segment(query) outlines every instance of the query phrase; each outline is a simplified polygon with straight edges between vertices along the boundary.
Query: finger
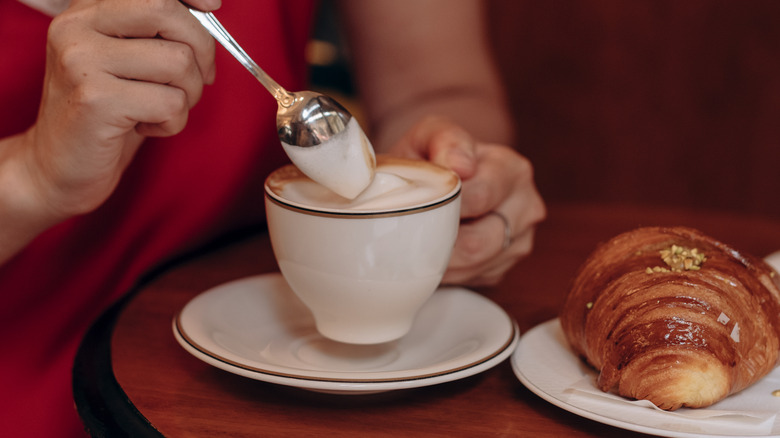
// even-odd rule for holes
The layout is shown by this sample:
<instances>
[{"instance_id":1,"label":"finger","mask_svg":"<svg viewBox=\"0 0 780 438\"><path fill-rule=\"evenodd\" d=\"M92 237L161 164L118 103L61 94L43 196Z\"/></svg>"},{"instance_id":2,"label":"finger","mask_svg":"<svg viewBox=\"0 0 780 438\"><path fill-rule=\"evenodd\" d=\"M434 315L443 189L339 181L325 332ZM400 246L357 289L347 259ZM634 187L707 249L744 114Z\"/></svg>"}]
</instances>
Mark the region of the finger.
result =
<instances>
[{"instance_id":1,"label":"finger","mask_svg":"<svg viewBox=\"0 0 780 438\"><path fill-rule=\"evenodd\" d=\"M401 149L407 148L408 154L416 158L422 158L453 170L463 179L469 179L476 170L476 147L474 139L462 128L446 119L438 117L427 117L412 128L402 141L403 145Z\"/></svg>"},{"instance_id":2,"label":"finger","mask_svg":"<svg viewBox=\"0 0 780 438\"><path fill-rule=\"evenodd\" d=\"M487 259L476 265L469 265L457 267L450 265L443 278L442 283L449 284L458 284L476 286L496 285L504 276L518 261L529 254L533 246L533 241L535 232L535 228L530 228L513 240L511 246L505 250L500 252L493 257Z\"/></svg>"},{"instance_id":3,"label":"finger","mask_svg":"<svg viewBox=\"0 0 780 438\"><path fill-rule=\"evenodd\" d=\"M195 9L203 11L213 11L219 9L221 6L221 0L187 0L184 4L189 6Z\"/></svg>"},{"instance_id":4,"label":"finger","mask_svg":"<svg viewBox=\"0 0 780 438\"><path fill-rule=\"evenodd\" d=\"M441 129L433 133L429 140L429 160L432 162L452 170L459 175L462 180L468 180L473 176L477 169L476 148L474 140L466 132L459 128L448 126Z\"/></svg>"},{"instance_id":5,"label":"finger","mask_svg":"<svg viewBox=\"0 0 780 438\"><path fill-rule=\"evenodd\" d=\"M476 286L493 285L500 281L506 273L517 261L516 259L502 256L495 259L483 265L453 269L448 269L443 278L441 283L450 284L456 284Z\"/></svg>"},{"instance_id":6,"label":"finger","mask_svg":"<svg viewBox=\"0 0 780 438\"><path fill-rule=\"evenodd\" d=\"M533 226L525 228L513 237L509 237L512 233L505 220L499 214L489 214L477 220L470 221L460 226L459 233L449 264L449 269L458 270L466 270L470 269L476 272L482 270L487 266L494 264L496 259L503 258L515 261L529 254L532 247L534 228Z\"/></svg>"},{"instance_id":7,"label":"finger","mask_svg":"<svg viewBox=\"0 0 780 438\"><path fill-rule=\"evenodd\" d=\"M492 211L501 211L509 220L512 230L520 231L527 226L542 220L545 214L544 205L535 185L533 170L530 161L507 146L491 144L478 144L478 171L471 179L464 181L461 204L461 217L472 218L480 217Z\"/></svg>"},{"instance_id":8,"label":"finger","mask_svg":"<svg viewBox=\"0 0 780 438\"><path fill-rule=\"evenodd\" d=\"M448 270L442 280L442 284L454 284L468 286L493 286L499 283L503 278L506 272L515 264L515 260L500 260L484 269L478 270L472 269Z\"/></svg>"},{"instance_id":9,"label":"finger","mask_svg":"<svg viewBox=\"0 0 780 438\"><path fill-rule=\"evenodd\" d=\"M167 85L179 88L184 92L187 98L189 108L193 107L201 97L203 88L203 81L190 47L182 43L157 39L140 39L124 40L112 39L106 45L106 63L105 68L107 72L119 78Z\"/></svg>"},{"instance_id":10,"label":"finger","mask_svg":"<svg viewBox=\"0 0 780 438\"><path fill-rule=\"evenodd\" d=\"M149 82L121 80L107 75L89 83L82 84L79 94L79 100L72 103L84 114L99 114L106 123L93 126L95 139L108 138L116 135L115 130L120 132L137 128L143 135L168 136L180 132L186 123L189 108L186 95L181 89ZM138 128L137 124L148 125Z\"/></svg>"},{"instance_id":11,"label":"finger","mask_svg":"<svg viewBox=\"0 0 780 438\"><path fill-rule=\"evenodd\" d=\"M535 187L532 168L526 159L507 147L496 145L480 144L478 148L479 169L473 178L464 182L462 196L462 217L467 218L462 223L445 278L449 281L467 282L471 284L485 284L497 281L513 264L530 253L532 247L535 224L542 220L546 213L543 203ZM506 247L507 235L510 243Z\"/></svg>"},{"instance_id":12,"label":"finger","mask_svg":"<svg viewBox=\"0 0 780 438\"><path fill-rule=\"evenodd\" d=\"M186 94L177 88L150 83L140 82L134 88L136 89L133 100L126 103L130 106L127 110L128 117L139 122L136 126L136 131L140 134L147 136L160 137L172 136L182 131L186 125L189 113L189 107Z\"/></svg>"},{"instance_id":13,"label":"finger","mask_svg":"<svg viewBox=\"0 0 780 438\"><path fill-rule=\"evenodd\" d=\"M450 268L457 269L480 266L497 256L503 249L505 230L504 221L495 215L486 215L477 219L465 221L460 225L457 238L449 264Z\"/></svg>"},{"instance_id":14,"label":"finger","mask_svg":"<svg viewBox=\"0 0 780 438\"><path fill-rule=\"evenodd\" d=\"M478 218L498 208L500 204L510 197L517 188L515 181L517 170L513 169L514 163L514 157L510 156L496 146L480 144L477 153L478 168L472 177L463 181L463 187L461 203L461 217L468 218Z\"/></svg>"},{"instance_id":15,"label":"finger","mask_svg":"<svg viewBox=\"0 0 780 438\"><path fill-rule=\"evenodd\" d=\"M95 30L107 36L118 38L159 38L186 44L192 50L195 61L204 82L209 83L214 79L214 40L189 12L186 6L177 1L167 0L153 0L140 2L100 2L90 17Z\"/></svg>"}]
</instances>

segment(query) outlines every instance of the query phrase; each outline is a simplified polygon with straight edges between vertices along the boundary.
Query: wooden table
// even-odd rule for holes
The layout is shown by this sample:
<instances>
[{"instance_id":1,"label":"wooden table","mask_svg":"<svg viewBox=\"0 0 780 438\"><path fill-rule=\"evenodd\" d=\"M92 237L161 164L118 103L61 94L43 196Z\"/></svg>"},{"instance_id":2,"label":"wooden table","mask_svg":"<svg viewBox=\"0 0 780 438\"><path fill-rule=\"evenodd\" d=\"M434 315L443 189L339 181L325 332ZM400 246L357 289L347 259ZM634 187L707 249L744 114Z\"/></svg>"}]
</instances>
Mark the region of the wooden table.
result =
<instances>
[{"instance_id":1,"label":"wooden table","mask_svg":"<svg viewBox=\"0 0 780 438\"><path fill-rule=\"evenodd\" d=\"M514 375L508 360L477 376L429 387L370 395L327 395L243 378L205 364L183 350L174 339L171 328L172 318L189 300L209 288L234 279L277 270L266 233L261 232L204 250L149 277L122 303L105 314L85 338L74 368L74 390L77 406L89 432L96 436L166 436L170 437L225 436L455 436L613 437L642 436L580 417L547 403L525 388ZM517 321L522 332L557 315L574 272L596 244L620 232L642 225L691 225L742 250L763 256L780 248L780 221L735 214L623 205L549 205L549 219L539 227L534 254L516 266L498 287L479 291L503 307Z\"/></svg>"}]
</instances>

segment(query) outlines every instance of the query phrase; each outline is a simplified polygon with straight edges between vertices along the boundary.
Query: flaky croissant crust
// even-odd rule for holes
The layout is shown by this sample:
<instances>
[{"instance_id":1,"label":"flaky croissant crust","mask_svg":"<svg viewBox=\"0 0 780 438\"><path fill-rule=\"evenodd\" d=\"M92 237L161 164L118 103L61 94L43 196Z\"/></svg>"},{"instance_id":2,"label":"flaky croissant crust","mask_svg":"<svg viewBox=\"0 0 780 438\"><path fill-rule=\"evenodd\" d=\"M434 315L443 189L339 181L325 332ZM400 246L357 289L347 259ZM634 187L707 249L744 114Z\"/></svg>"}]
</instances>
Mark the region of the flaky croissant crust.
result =
<instances>
[{"instance_id":1,"label":"flaky croissant crust","mask_svg":"<svg viewBox=\"0 0 780 438\"><path fill-rule=\"evenodd\" d=\"M682 406L693 407L708 406L754 383L769 372L778 362L780 343L780 276L761 259L740 252L694 229L682 227L646 227L624 233L599 246L587 259L576 276L560 317L564 333L574 351L600 372L597 384L603 391L614 391L625 397L649 400L662 409L674 410ZM662 259L661 252L673 246L697 250L706 257L700 265L687 270L669 270Z\"/></svg>"}]
</instances>

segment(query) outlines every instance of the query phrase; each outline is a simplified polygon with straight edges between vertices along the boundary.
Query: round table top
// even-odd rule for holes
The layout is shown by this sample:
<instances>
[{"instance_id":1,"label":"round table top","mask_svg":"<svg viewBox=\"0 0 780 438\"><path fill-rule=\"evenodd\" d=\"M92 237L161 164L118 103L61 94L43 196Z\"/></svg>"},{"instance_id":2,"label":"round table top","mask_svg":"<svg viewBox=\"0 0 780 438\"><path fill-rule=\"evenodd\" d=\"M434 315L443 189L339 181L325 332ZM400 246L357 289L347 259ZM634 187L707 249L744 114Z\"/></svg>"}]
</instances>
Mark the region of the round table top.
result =
<instances>
[{"instance_id":1,"label":"round table top","mask_svg":"<svg viewBox=\"0 0 780 438\"><path fill-rule=\"evenodd\" d=\"M636 432L631 432L581 417L546 402L520 383L507 360L486 371L467 378L431 386L366 395L337 395L320 393L249 379L208 365L182 349L172 334L172 318L193 298L207 289L235 279L278 271L267 235L261 231L204 249L147 277L126 300L106 313L85 338L74 368L74 389L77 405L88 430L95 436L317 436L336 433L340 436L404 436L461 436L610 437L643 436ZM645 225L683 225L695 227L743 251L763 256L780 249L780 221L731 213L644 206L597 204L550 204L548 219L538 227L533 255L517 264L497 287L478 289L516 320L521 333L557 316L575 271L597 244L623 231Z\"/></svg>"}]
</instances>

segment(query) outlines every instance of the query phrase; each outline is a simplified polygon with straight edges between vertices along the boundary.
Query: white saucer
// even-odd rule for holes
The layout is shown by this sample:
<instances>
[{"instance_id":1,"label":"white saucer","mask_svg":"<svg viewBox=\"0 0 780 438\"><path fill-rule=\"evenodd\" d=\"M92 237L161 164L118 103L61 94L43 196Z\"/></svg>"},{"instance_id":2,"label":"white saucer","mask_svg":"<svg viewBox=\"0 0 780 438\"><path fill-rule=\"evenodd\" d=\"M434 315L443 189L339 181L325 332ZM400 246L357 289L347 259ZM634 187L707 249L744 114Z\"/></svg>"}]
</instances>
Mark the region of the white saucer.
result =
<instances>
[{"instance_id":1,"label":"white saucer","mask_svg":"<svg viewBox=\"0 0 780 438\"><path fill-rule=\"evenodd\" d=\"M464 378L489 369L510 356L519 339L519 332L513 320L497 305L483 296L461 288L440 288L422 308L409 334L399 340L377 345L351 345L328 340L317 332L310 312L291 291L281 275L277 273L250 277L223 284L200 294L189 302L173 320L174 336L186 351L209 364L232 373L258 380L318 391L349 394L377 392L427 386Z\"/></svg>"},{"instance_id":2,"label":"white saucer","mask_svg":"<svg viewBox=\"0 0 780 438\"><path fill-rule=\"evenodd\" d=\"M672 412L663 411L613 394L603 393L595 389L596 372L587 366L572 352L565 338L558 318L534 327L523 335L511 359L513 369L517 377L528 389L549 402L568 411L592 420L629 430L661 436L682 437L778 436L780 432L780 421L775 421L774 414L780 411L780 398L772 396L772 391L780 389L780 367L754 385L707 408L693 409L682 409Z\"/></svg>"}]
</instances>

